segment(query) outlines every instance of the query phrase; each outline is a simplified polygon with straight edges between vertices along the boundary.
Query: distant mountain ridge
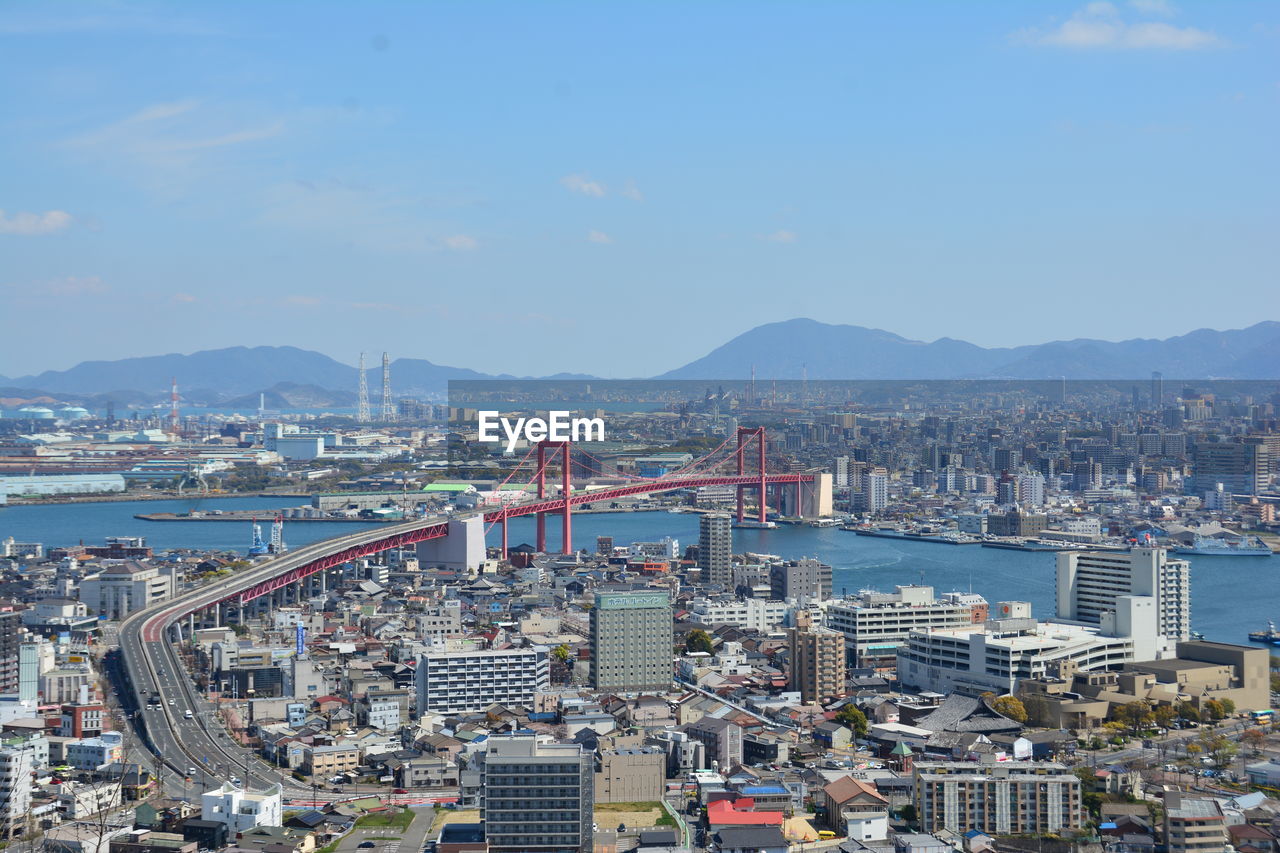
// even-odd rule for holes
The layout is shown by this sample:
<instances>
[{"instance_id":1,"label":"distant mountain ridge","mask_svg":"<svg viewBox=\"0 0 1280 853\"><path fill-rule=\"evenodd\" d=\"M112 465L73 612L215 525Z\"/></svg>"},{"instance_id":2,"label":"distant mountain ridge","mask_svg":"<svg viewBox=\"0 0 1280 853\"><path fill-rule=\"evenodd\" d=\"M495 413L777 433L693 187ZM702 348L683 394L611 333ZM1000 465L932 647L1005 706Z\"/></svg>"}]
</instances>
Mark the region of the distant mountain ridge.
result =
<instances>
[{"instance_id":1,"label":"distant mountain ridge","mask_svg":"<svg viewBox=\"0 0 1280 853\"><path fill-rule=\"evenodd\" d=\"M1264 321L1244 329L1223 331L1204 329L1166 339L1135 339L1117 342L1081 339L1009 348L986 348L950 337L924 343L879 329L827 323L801 318L762 325L739 335L700 358L654 379L747 379L753 371L758 379L931 379L994 378L1029 379L1139 379L1158 369L1171 379L1280 379L1280 322ZM289 346L241 347L83 363L71 368L0 381L5 397L43 394L103 403L108 399L134 404L166 397L172 377L177 378L182 399L208 405L255 403L260 392L268 394L267 406L297 405L308 399L322 406L345 405L354 400L359 371L322 353ZM414 358L400 358L391 363L393 392L398 396L439 394L455 379L515 378L509 374L494 375ZM369 368L370 398L376 404L380 395L380 364ZM544 378L591 380L590 374L561 374Z\"/></svg>"},{"instance_id":2,"label":"distant mountain ridge","mask_svg":"<svg viewBox=\"0 0 1280 853\"><path fill-rule=\"evenodd\" d=\"M12 379L6 383L9 387L35 389L50 393L75 394L98 393L115 389L159 394L165 392L176 377L182 397L210 403L220 398L278 392L279 386L302 386L355 393L358 382L358 369L321 353L290 346L242 346L191 353L129 358L112 361L87 361L63 371L46 371L36 375ZM450 379L484 379L490 376L473 370L439 365L423 359L405 358L392 361L391 368L397 395L442 391ZM380 395L380 363L368 369L371 397Z\"/></svg>"},{"instance_id":3,"label":"distant mountain ridge","mask_svg":"<svg viewBox=\"0 0 1280 853\"><path fill-rule=\"evenodd\" d=\"M1120 342L1080 339L1009 348L987 348L948 337L929 342L911 340L886 331L850 325L835 325L802 318L758 326L736 337L701 358L654 378L665 379L747 379L754 368L757 378L774 379L922 379L1000 378L1023 379L1138 379L1156 369L1175 379L1280 379L1280 322L1264 321L1244 329L1224 331L1204 329L1168 339L1134 339Z\"/></svg>"}]
</instances>

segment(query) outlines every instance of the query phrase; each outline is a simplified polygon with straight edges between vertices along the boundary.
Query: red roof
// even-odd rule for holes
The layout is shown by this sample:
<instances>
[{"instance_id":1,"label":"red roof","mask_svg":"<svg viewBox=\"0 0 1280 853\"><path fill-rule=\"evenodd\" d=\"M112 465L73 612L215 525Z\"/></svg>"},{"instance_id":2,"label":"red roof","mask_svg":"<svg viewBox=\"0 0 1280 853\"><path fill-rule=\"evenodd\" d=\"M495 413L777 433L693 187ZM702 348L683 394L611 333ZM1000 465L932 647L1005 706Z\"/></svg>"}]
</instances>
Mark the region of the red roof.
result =
<instances>
[{"instance_id":1,"label":"red roof","mask_svg":"<svg viewBox=\"0 0 1280 853\"><path fill-rule=\"evenodd\" d=\"M760 825L782 826L784 818L783 812L765 811L757 812L749 810L755 805L751 798L742 798L734 802L720 800L712 802L707 808L708 822L710 826L727 825L733 826Z\"/></svg>"}]
</instances>

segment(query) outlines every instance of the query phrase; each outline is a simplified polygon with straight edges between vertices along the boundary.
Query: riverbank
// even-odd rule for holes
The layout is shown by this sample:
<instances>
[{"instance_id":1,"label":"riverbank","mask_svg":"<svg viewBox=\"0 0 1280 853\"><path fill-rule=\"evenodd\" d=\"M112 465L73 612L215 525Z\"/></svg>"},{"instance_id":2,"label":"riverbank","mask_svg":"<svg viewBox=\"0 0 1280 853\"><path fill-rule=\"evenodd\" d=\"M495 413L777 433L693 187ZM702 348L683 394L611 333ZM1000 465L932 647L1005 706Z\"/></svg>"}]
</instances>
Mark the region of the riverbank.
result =
<instances>
[{"instance_id":1,"label":"riverbank","mask_svg":"<svg viewBox=\"0 0 1280 853\"><path fill-rule=\"evenodd\" d=\"M832 593L839 596L869 589L892 591L897 584L924 583L939 593L973 590L991 601L1029 601L1037 618L1051 619L1057 609L1054 552L977 548L938 548L933 542L853 536L837 528L782 525L773 529L733 529L732 553L774 554L785 559L814 558L832 566ZM181 514L214 510L254 515L264 522L299 502L294 497L223 497L163 502L107 502L80 504L11 506L0 511L0 540L12 535L18 542L39 542L48 547L101 542L111 536L141 536L156 552L172 549L247 552L252 540L251 523L242 519L239 524L182 523L190 518L156 524L133 517L137 514ZM1280 621L1280 573L1273 561L1191 556L1191 627L1215 641L1244 644L1249 631L1264 629L1269 621ZM598 536L609 536L617 546L675 538L677 551L699 539L699 514L612 508L602 511L574 510L573 545L591 551ZM362 523L375 530L384 526L374 521L294 523L285 518L284 539L293 549L329 537L349 534ZM523 516L510 519L507 536L510 546L536 541L535 517ZM485 525L489 546L499 544L499 525ZM559 524L548 530L548 545L559 550Z\"/></svg>"}]
</instances>

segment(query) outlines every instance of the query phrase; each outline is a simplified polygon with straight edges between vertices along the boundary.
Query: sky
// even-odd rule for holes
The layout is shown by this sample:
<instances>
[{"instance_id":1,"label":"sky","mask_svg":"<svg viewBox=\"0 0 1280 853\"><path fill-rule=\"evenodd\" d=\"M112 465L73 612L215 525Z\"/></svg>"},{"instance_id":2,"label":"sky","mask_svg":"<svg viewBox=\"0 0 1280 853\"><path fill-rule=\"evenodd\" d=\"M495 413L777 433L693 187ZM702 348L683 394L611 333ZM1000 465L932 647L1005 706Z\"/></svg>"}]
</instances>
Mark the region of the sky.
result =
<instances>
[{"instance_id":1,"label":"sky","mask_svg":"<svg viewBox=\"0 0 1280 853\"><path fill-rule=\"evenodd\" d=\"M12 377L102 359L257 344L305 346L353 364L360 350L525 376L573 370L608 377L653 375L691 361L752 326L799 316L886 329L913 339L958 338L993 347L1078 337L1160 337L1279 318L1280 4L1251 2L687 2L32 2L8 1L0 5L0 375Z\"/></svg>"}]
</instances>

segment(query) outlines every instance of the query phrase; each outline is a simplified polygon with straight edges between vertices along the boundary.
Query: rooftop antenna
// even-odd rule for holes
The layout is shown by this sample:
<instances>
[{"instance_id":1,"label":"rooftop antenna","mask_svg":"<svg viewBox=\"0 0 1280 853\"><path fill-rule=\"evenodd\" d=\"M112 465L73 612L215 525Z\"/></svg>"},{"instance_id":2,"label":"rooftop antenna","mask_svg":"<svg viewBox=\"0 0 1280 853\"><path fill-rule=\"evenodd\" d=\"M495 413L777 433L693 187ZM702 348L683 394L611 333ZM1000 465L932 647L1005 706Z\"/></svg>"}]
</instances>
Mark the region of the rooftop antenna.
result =
<instances>
[{"instance_id":1,"label":"rooftop antenna","mask_svg":"<svg viewBox=\"0 0 1280 853\"><path fill-rule=\"evenodd\" d=\"M358 396L356 420L360 423L369 423L370 417L367 378L365 366L365 356L362 351L359 356L358 371L359 376L358 383Z\"/></svg>"},{"instance_id":2,"label":"rooftop antenna","mask_svg":"<svg viewBox=\"0 0 1280 853\"><path fill-rule=\"evenodd\" d=\"M382 356L382 396L380 420L384 422L394 421L395 415L392 400L390 378L390 363L388 353L384 352Z\"/></svg>"}]
</instances>

